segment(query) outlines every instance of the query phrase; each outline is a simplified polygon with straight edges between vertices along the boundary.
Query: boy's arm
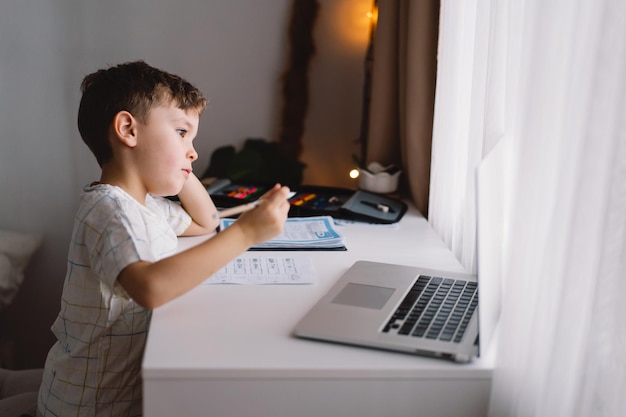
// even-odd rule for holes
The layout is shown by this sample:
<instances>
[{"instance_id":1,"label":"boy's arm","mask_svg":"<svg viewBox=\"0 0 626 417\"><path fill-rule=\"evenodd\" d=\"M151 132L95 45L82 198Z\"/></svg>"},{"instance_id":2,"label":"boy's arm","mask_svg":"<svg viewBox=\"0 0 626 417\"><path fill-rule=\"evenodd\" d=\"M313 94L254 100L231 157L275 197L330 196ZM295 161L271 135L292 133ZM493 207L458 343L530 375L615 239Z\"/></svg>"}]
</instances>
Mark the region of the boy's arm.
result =
<instances>
[{"instance_id":1,"label":"boy's arm","mask_svg":"<svg viewBox=\"0 0 626 417\"><path fill-rule=\"evenodd\" d=\"M254 244L270 239L281 232L289 210L289 203L287 199L289 188L276 186L272 190L264 195L262 203L254 209L241 215L236 222L210 239L194 247L172 256L153 263L144 261L136 262L126 267L118 276L118 280L133 300L146 308L153 309L185 293L200 284Z\"/></svg>"},{"instance_id":2,"label":"boy's arm","mask_svg":"<svg viewBox=\"0 0 626 417\"><path fill-rule=\"evenodd\" d=\"M205 187L195 175L191 174L180 192L179 191L178 197L184 209L192 217L192 222L188 228L183 232L182 236L202 235L214 232L220 223L216 208L212 200Z\"/></svg>"}]
</instances>

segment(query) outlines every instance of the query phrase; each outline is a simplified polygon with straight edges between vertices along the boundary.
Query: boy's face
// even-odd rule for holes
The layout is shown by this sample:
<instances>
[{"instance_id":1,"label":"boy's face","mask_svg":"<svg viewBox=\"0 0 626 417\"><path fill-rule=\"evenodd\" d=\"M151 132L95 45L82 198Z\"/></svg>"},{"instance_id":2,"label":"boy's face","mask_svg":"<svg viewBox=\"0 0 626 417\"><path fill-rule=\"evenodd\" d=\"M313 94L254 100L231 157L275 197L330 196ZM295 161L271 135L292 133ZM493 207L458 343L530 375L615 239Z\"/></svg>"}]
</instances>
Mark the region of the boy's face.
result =
<instances>
[{"instance_id":1,"label":"boy's face","mask_svg":"<svg viewBox=\"0 0 626 417\"><path fill-rule=\"evenodd\" d=\"M138 171L147 192L156 195L166 196L178 194L192 171L192 164L198 157L192 143L197 134L199 122L199 115L194 109L187 112L172 105L167 104L152 109L145 123L138 123L137 132L136 160Z\"/></svg>"}]
</instances>

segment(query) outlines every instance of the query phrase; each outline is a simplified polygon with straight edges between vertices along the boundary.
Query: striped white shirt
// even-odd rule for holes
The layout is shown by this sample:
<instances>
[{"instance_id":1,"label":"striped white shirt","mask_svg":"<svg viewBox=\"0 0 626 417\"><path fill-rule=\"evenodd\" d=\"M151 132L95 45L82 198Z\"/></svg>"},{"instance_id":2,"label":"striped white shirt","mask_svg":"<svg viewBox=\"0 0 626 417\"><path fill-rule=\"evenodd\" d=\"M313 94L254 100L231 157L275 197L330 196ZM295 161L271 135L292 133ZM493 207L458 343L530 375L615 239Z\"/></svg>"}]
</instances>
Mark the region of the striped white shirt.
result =
<instances>
[{"instance_id":1,"label":"striped white shirt","mask_svg":"<svg viewBox=\"0 0 626 417\"><path fill-rule=\"evenodd\" d=\"M177 245L177 237L191 224L191 218L180 205L164 198L148 196L144 207L119 187L103 184L86 186L81 196L79 209L75 218L59 315L51 328L58 340L48 354L42 383L39 394L38 416L140 416L142 412L141 364L151 313L133 301L117 280L119 273L128 265L141 260L153 262L173 254Z\"/></svg>"}]
</instances>

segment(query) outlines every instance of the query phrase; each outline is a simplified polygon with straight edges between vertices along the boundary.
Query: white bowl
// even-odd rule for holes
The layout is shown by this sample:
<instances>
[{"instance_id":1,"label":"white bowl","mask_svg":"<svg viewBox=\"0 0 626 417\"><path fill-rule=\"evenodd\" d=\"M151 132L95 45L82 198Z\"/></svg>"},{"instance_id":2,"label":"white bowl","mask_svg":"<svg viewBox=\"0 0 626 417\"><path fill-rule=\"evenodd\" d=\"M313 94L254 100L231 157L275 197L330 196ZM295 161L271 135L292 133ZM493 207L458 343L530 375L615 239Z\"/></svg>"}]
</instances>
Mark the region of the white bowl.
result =
<instances>
[{"instance_id":1,"label":"white bowl","mask_svg":"<svg viewBox=\"0 0 626 417\"><path fill-rule=\"evenodd\" d=\"M372 173L368 170L363 169L359 169L358 187L363 190L378 193L390 193L396 191L401 172L399 169L392 174L385 172Z\"/></svg>"}]
</instances>

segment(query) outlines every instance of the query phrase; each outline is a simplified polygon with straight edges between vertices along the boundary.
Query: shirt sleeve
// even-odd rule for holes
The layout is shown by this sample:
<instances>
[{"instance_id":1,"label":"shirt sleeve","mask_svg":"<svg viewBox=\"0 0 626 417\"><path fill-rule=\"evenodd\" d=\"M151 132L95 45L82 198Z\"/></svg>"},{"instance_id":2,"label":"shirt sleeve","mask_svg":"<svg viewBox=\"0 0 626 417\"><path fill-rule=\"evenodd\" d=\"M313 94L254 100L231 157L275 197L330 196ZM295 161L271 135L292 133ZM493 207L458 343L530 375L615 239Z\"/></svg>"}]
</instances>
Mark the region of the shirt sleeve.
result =
<instances>
[{"instance_id":1,"label":"shirt sleeve","mask_svg":"<svg viewBox=\"0 0 626 417\"><path fill-rule=\"evenodd\" d=\"M110 218L101 232L94 236L96 239L90 256L92 267L97 276L112 287L121 271L127 266L140 260L154 261L154 255L150 248L150 238L144 233L145 228L129 219L124 213L118 212Z\"/></svg>"},{"instance_id":2,"label":"shirt sleeve","mask_svg":"<svg viewBox=\"0 0 626 417\"><path fill-rule=\"evenodd\" d=\"M113 287L120 272L129 265L138 261L154 262L175 252L177 244L176 236L186 230L192 219L179 204L164 198L147 197L145 207L125 195L106 194L101 197L94 197L96 201L86 206L79 233L85 243L85 247L89 254L91 268L101 281Z\"/></svg>"},{"instance_id":3,"label":"shirt sleeve","mask_svg":"<svg viewBox=\"0 0 626 417\"><path fill-rule=\"evenodd\" d=\"M169 199L157 196L153 196L154 203L165 215L170 226L174 231L177 236L179 236L187 230L193 220L180 204Z\"/></svg>"}]
</instances>

